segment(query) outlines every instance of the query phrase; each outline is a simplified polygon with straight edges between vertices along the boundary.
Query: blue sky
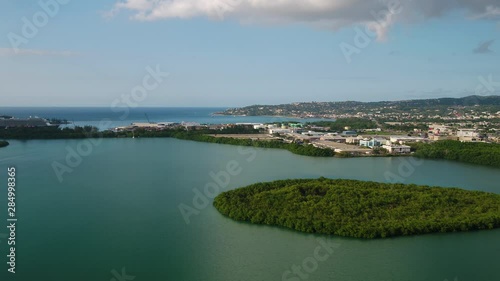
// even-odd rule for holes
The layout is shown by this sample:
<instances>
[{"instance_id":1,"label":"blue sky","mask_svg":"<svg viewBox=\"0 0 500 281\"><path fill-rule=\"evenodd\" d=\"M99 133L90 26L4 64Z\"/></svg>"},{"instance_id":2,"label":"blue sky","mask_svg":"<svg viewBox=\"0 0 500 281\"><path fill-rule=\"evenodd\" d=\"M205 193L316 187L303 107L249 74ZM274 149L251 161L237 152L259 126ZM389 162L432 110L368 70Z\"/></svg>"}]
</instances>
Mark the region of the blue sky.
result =
<instances>
[{"instance_id":1,"label":"blue sky","mask_svg":"<svg viewBox=\"0 0 500 281\"><path fill-rule=\"evenodd\" d=\"M469 3L460 0L452 1L422 0L417 8L411 0L401 0L405 8L390 14L374 30L372 11L384 11L387 4L380 0L367 8L366 2L331 0L322 5L322 0L306 1L280 0L278 6L269 6L258 0L161 0L154 3L148 0L98 0L80 1L60 0L59 9L32 37L17 45L17 53L12 48L12 34L23 36L23 17L33 23L33 15L43 10L38 1L5 0L0 3L0 35L0 106L107 106L142 83L147 67L158 67L171 75L140 102L140 106L241 106L253 104L275 104L302 101L332 101L351 100L366 101L465 96L475 93L481 77L500 82L500 35L500 4L488 0ZM356 30L366 33L367 27L371 30L364 45L355 44ZM340 46L350 46L356 50L347 60ZM500 94L499 84L494 90L481 94ZM220 10L205 7L215 1ZM455 3L441 7L442 2Z\"/></svg>"}]
</instances>

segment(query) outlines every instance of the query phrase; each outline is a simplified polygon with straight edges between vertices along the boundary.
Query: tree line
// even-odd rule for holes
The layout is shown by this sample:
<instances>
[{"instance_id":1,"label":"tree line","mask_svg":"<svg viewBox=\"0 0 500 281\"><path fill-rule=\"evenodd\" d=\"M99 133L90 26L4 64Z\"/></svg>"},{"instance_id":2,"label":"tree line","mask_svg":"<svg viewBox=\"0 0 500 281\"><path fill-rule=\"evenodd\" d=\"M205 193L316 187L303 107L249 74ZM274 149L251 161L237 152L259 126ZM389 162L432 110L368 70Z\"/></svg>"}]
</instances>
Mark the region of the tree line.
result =
<instances>
[{"instance_id":1,"label":"tree line","mask_svg":"<svg viewBox=\"0 0 500 281\"><path fill-rule=\"evenodd\" d=\"M392 184L350 180L321 178L302 180L284 180L255 184L223 193L216 197L213 204L220 213L235 220L259 224L279 226L309 233L318 233L360 238L379 238L430 233L464 231L500 228L500 195L477 191L469 191L460 189L398 184Z\"/></svg>"},{"instance_id":2,"label":"tree line","mask_svg":"<svg viewBox=\"0 0 500 281\"><path fill-rule=\"evenodd\" d=\"M500 168L500 144L494 144L475 142L464 142L448 140L443 141L439 141L432 143L419 143L411 144L413 150L415 151L414 156L429 159L443 159L468 163L474 164L485 165Z\"/></svg>"}]
</instances>

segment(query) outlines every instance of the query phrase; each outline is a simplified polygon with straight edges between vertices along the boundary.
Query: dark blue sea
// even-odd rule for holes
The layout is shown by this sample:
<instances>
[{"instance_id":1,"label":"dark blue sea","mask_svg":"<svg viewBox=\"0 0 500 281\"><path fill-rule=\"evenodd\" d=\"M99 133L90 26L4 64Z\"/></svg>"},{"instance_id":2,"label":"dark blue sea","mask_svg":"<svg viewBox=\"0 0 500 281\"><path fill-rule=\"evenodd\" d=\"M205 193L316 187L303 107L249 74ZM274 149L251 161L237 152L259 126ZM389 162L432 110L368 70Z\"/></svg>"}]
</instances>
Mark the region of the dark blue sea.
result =
<instances>
[{"instance_id":1,"label":"dark blue sea","mask_svg":"<svg viewBox=\"0 0 500 281\"><path fill-rule=\"evenodd\" d=\"M77 125L78 126L88 125L95 126L102 129L129 125L134 122L153 122L194 122L202 124L250 123L263 123L287 121L311 122L321 119L306 119L279 117L255 116L228 116L212 115L216 112L222 111L228 108L190 108L186 107L182 108L122 108L96 107L0 107L0 115L4 115L13 116L19 118L35 117L65 119L73 123L71 126ZM112 121L110 125L103 126L104 121L108 120Z\"/></svg>"}]
</instances>

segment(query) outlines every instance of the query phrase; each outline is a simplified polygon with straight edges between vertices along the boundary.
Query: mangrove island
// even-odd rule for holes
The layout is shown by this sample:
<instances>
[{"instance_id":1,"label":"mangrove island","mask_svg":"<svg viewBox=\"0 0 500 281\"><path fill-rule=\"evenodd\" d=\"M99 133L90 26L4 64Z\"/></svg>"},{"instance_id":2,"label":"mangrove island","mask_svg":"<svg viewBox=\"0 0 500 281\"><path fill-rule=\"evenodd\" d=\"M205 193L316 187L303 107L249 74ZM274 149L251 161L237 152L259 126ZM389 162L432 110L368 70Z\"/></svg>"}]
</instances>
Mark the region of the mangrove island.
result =
<instances>
[{"instance_id":1,"label":"mangrove island","mask_svg":"<svg viewBox=\"0 0 500 281\"><path fill-rule=\"evenodd\" d=\"M279 226L305 232L360 238L380 238L420 234L452 232L500 228L500 195L490 193L452 188L421 186L410 184L392 184L352 180L319 178L321 179L310 179L284 180L256 184L225 192L216 197L213 204L220 213L234 220L259 224Z\"/></svg>"}]
</instances>

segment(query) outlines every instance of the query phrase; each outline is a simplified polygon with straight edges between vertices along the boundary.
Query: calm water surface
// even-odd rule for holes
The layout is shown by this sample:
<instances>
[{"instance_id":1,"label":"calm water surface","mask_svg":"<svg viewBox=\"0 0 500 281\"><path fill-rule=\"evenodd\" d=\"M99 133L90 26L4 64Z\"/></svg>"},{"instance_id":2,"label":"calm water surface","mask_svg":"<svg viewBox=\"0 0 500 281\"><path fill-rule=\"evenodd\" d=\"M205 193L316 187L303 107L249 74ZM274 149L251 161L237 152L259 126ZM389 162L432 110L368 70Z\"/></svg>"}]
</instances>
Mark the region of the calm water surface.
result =
<instances>
[{"instance_id":1,"label":"calm water surface","mask_svg":"<svg viewBox=\"0 0 500 281\"><path fill-rule=\"evenodd\" d=\"M55 162L66 165L68 150L76 150L82 142L77 140L12 142L9 147L0 149L0 207L6 209L6 171L10 164L18 168L17 215L17 272L15 276L6 273L6 240L0 236L0 280L45 281L114 280L113 270L135 276L135 280L194 280L213 281L258 280L282 280L282 273L312 256L320 238L339 244L339 248L305 278L288 280L324 280L369 281L373 280L488 281L500 280L498 265L500 257L500 230L407 237L379 240L363 240L305 234L279 228L238 223L221 216L210 204L189 218L190 224L186 223L178 208L179 204L193 206L194 189L202 191L206 184L215 182L209 174L227 170L227 164L238 165L241 173L231 177L227 190L257 182L291 178L312 178L323 177L384 181L394 178L410 183L458 187L500 193L500 174L498 169L441 161L427 161L417 166L402 158L319 159L299 156L280 150L252 150L229 146L168 139L115 139L99 142L82 161L59 181L52 167ZM6 210L0 211L0 226L6 223ZM6 234L6 227L0 227L0 234Z\"/></svg>"},{"instance_id":2,"label":"calm water surface","mask_svg":"<svg viewBox=\"0 0 500 281\"><path fill-rule=\"evenodd\" d=\"M151 122L193 122L205 124L249 123L268 123L285 121L312 122L326 119L309 118L305 119L280 117L258 116L216 116L212 114L226 110L228 108L203 108L205 107L193 108L186 107L184 108L176 107L162 108L158 107L154 108L150 107L144 108L122 108L100 107L0 107L0 115L7 115L19 118L27 118L31 116L36 116L49 119L53 118L67 120L73 123L68 127L90 125L103 129L107 129L122 126L127 126L134 122L148 122L148 118Z\"/></svg>"}]
</instances>

